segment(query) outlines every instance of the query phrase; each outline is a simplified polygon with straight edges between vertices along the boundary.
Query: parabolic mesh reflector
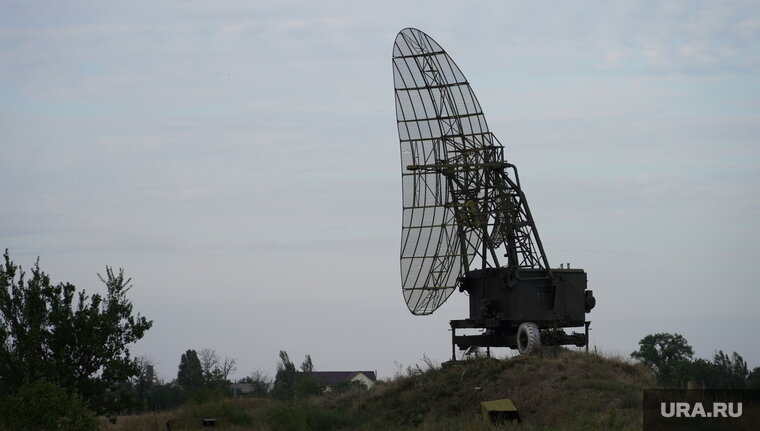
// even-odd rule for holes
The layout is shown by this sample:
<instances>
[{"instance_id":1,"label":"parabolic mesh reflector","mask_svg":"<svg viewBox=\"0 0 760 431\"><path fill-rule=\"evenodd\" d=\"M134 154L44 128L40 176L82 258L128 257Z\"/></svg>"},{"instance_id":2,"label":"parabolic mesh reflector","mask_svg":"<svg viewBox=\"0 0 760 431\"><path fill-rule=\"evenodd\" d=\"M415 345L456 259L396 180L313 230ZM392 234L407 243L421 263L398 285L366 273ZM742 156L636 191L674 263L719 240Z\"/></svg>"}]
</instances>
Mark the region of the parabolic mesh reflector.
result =
<instances>
[{"instance_id":1,"label":"parabolic mesh reflector","mask_svg":"<svg viewBox=\"0 0 760 431\"><path fill-rule=\"evenodd\" d=\"M452 202L457 198L453 195L473 182L467 181L468 172L459 173L456 184L446 184L453 179L437 172L429 166L458 166L482 162L483 148L494 145L479 104L467 80L451 58L433 39L419 30L408 28L401 31L395 39L393 51L393 67L397 118L401 152L403 199L403 213L401 247L401 273L403 293L408 307L413 314L422 315L432 313L447 299L458 285L458 280L474 257L480 245L480 238L471 230L461 233L457 228L457 214ZM465 190L469 196L483 195L480 190Z\"/></svg>"}]
</instances>

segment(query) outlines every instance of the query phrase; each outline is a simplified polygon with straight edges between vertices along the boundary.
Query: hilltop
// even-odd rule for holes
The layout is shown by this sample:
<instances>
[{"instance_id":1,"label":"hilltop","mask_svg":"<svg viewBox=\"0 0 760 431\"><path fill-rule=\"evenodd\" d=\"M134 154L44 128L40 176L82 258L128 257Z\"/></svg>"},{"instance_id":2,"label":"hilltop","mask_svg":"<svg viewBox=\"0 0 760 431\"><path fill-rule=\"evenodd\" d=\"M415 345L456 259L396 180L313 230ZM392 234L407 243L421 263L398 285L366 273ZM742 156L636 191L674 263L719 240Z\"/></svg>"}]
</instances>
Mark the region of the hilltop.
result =
<instances>
[{"instance_id":1,"label":"hilltop","mask_svg":"<svg viewBox=\"0 0 760 431\"><path fill-rule=\"evenodd\" d=\"M495 428L481 423L479 401L503 398L510 398L520 411L522 425L503 424L499 429L542 430L546 429L579 430L642 429L642 389L656 387L650 370L639 364L633 364L619 358L609 358L595 354L565 350L547 350L535 355L500 359L481 358L440 366L427 361L423 366L410 367L391 380L380 382L370 390L354 390L288 402L265 399L229 400L194 406L167 413L120 418L118 425L103 427L107 430L128 429L154 429L165 424L168 417L206 416L229 417L235 425L230 429L308 430L355 429L376 430L399 429L455 430L486 430Z\"/></svg>"},{"instance_id":2,"label":"hilltop","mask_svg":"<svg viewBox=\"0 0 760 431\"><path fill-rule=\"evenodd\" d=\"M562 350L558 352L504 359L477 359L443 367L409 368L407 373L366 392L327 397L319 401L326 407L342 410L367 419L381 428L383 424L412 427L423 424L474 423L479 420L479 401L503 398L510 398L519 410L523 423L521 429L542 427L570 429L641 428L642 389L656 386L651 371L640 365L592 354Z\"/></svg>"}]
</instances>

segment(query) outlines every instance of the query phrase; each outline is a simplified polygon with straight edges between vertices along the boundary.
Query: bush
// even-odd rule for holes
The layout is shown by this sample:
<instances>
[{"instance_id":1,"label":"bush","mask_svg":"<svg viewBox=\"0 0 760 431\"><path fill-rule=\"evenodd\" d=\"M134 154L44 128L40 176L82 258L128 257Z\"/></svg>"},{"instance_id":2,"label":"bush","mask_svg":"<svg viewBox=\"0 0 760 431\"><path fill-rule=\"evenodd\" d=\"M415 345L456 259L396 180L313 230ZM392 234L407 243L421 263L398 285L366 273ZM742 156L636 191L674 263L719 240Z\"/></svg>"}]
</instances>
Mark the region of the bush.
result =
<instances>
[{"instance_id":1,"label":"bush","mask_svg":"<svg viewBox=\"0 0 760 431\"><path fill-rule=\"evenodd\" d=\"M295 386L295 392L296 396L301 397L306 397L315 395L319 395L323 393L324 388L320 381L311 375L304 373L298 373Z\"/></svg>"},{"instance_id":2,"label":"bush","mask_svg":"<svg viewBox=\"0 0 760 431\"><path fill-rule=\"evenodd\" d=\"M180 387L169 384L158 384L153 386L145 392L144 397L145 402L143 407L149 411L162 411L172 409L183 405L186 401L187 394Z\"/></svg>"},{"instance_id":3,"label":"bush","mask_svg":"<svg viewBox=\"0 0 760 431\"><path fill-rule=\"evenodd\" d=\"M367 391L368 389L366 385L360 382L356 381L343 381L331 386L333 392L343 394L341 393L352 392Z\"/></svg>"},{"instance_id":4,"label":"bush","mask_svg":"<svg viewBox=\"0 0 760 431\"><path fill-rule=\"evenodd\" d=\"M35 382L22 385L16 393L0 402L0 430L27 431L94 431L98 430L98 424L96 419L85 403L78 395L68 393L62 387L42 379Z\"/></svg>"},{"instance_id":5,"label":"bush","mask_svg":"<svg viewBox=\"0 0 760 431\"><path fill-rule=\"evenodd\" d=\"M306 410L306 421L308 430L323 431L327 431L355 427L359 422L349 414L338 410L312 406Z\"/></svg>"},{"instance_id":6,"label":"bush","mask_svg":"<svg viewBox=\"0 0 760 431\"><path fill-rule=\"evenodd\" d=\"M321 406L314 406L307 403L290 401L280 401L269 405L264 414L264 422L271 429L275 431L303 431L307 430L326 431L356 427L359 422L349 413Z\"/></svg>"},{"instance_id":7,"label":"bush","mask_svg":"<svg viewBox=\"0 0 760 431\"><path fill-rule=\"evenodd\" d=\"M198 389L186 391L187 399L191 404L200 404L220 401L228 398L226 392L223 388L215 387L206 387Z\"/></svg>"},{"instance_id":8,"label":"bush","mask_svg":"<svg viewBox=\"0 0 760 431\"><path fill-rule=\"evenodd\" d=\"M264 413L264 421L268 427L275 431L299 431L307 429L307 417L305 409L303 407L284 402L277 402L270 405Z\"/></svg>"}]
</instances>

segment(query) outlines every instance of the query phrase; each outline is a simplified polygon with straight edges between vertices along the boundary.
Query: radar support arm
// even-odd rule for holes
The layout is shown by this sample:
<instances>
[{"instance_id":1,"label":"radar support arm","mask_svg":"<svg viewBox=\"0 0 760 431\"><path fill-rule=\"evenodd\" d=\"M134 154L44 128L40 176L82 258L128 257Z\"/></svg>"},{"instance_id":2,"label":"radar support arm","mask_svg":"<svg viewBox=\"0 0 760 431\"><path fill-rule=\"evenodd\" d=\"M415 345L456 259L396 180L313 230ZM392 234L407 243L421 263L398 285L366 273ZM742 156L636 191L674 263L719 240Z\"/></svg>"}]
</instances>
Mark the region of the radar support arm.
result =
<instances>
[{"instance_id":1,"label":"radar support arm","mask_svg":"<svg viewBox=\"0 0 760 431\"><path fill-rule=\"evenodd\" d=\"M502 171L502 178L512 189L516 191L519 198L519 207L523 208L525 214L524 215L533 235L543 266L549 276L551 277L551 270L537 229L525 195L520 185L519 176L516 166L510 163L505 163L507 169L511 169L514 174L514 181L507 175L506 170Z\"/></svg>"}]
</instances>

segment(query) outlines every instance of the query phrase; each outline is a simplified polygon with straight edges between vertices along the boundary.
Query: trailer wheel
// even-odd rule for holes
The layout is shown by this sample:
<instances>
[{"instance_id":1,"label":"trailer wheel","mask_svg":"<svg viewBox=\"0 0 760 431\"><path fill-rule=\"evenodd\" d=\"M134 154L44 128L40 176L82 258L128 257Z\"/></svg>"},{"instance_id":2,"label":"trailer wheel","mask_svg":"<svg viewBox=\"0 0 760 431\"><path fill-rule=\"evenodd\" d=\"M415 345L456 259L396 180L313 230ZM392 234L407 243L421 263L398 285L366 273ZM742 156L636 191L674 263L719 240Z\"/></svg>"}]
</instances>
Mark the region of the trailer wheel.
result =
<instances>
[{"instance_id":1,"label":"trailer wheel","mask_svg":"<svg viewBox=\"0 0 760 431\"><path fill-rule=\"evenodd\" d=\"M535 323L529 322L524 322L518 327L517 334L517 342L518 352L522 355L526 355L535 352L541 345L539 329Z\"/></svg>"}]
</instances>

